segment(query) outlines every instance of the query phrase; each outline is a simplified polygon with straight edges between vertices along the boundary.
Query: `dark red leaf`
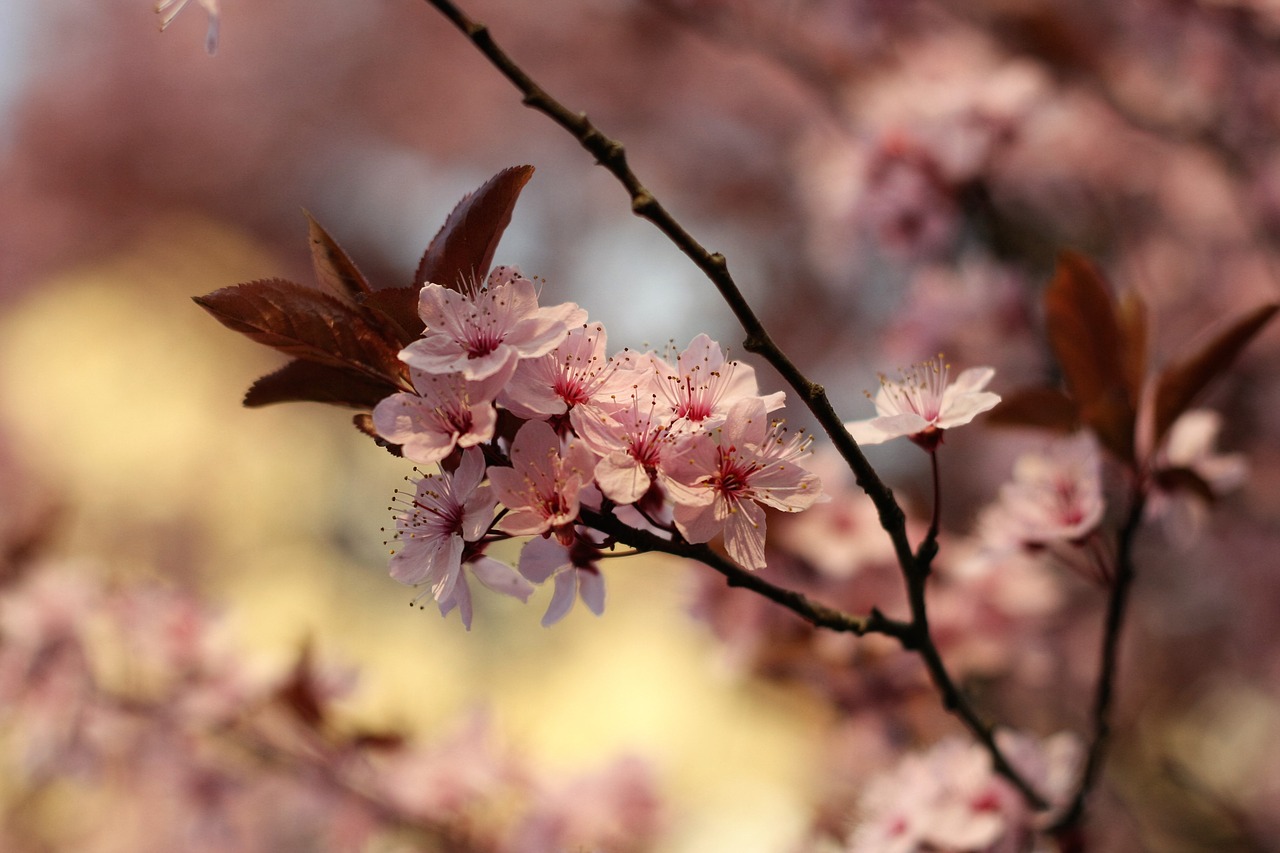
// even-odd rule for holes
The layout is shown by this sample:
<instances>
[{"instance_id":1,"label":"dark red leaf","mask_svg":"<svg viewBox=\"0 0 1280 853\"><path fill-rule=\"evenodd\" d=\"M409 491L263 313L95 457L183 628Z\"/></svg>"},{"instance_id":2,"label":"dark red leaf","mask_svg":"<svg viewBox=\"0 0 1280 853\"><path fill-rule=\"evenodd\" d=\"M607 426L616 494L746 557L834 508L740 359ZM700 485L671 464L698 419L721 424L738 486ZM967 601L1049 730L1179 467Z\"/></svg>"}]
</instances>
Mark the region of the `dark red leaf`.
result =
<instances>
[{"instance_id":1,"label":"dark red leaf","mask_svg":"<svg viewBox=\"0 0 1280 853\"><path fill-rule=\"evenodd\" d=\"M245 395L244 406L256 407L282 402L312 401L361 409L372 409L379 401L401 389L388 382L371 378L364 374L325 364L307 361L295 360L276 371L256 380Z\"/></svg>"},{"instance_id":2,"label":"dark red leaf","mask_svg":"<svg viewBox=\"0 0 1280 853\"><path fill-rule=\"evenodd\" d=\"M1080 428L1081 422L1079 410L1076 402L1056 388L1022 388L1003 397L999 405L985 416L987 424L999 426L1018 426L1040 428L1069 434Z\"/></svg>"},{"instance_id":3,"label":"dark red leaf","mask_svg":"<svg viewBox=\"0 0 1280 853\"><path fill-rule=\"evenodd\" d=\"M362 298L361 303L365 308L384 318L394 331L395 335L402 346L407 345L418 338L423 333L423 324L417 310L420 287L399 287L379 290Z\"/></svg>"},{"instance_id":4,"label":"dark red leaf","mask_svg":"<svg viewBox=\"0 0 1280 853\"><path fill-rule=\"evenodd\" d=\"M1138 408L1146 373L1146 366L1148 342L1148 315L1145 303L1136 291L1128 290L1122 296L1117 307L1117 316L1120 338L1123 378L1132 407Z\"/></svg>"},{"instance_id":5,"label":"dark red leaf","mask_svg":"<svg viewBox=\"0 0 1280 853\"><path fill-rule=\"evenodd\" d=\"M318 729L325 721L326 709L314 667L313 643L308 639L304 644L288 680L277 688L276 695L279 701L292 712L294 716L309 728Z\"/></svg>"},{"instance_id":6,"label":"dark red leaf","mask_svg":"<svg viewBox=\"0 0 1280 853\"><path fill-rule=\"evenodd\" d=\"M349 257L309 212L304 211L309 227L309 236L313 265L318 281L333 295L343 300L354 304L358 297L369 293L373 290Z\"/></svg>"},{"instance_id":7,"label":"dark red leaf","mask_svg":"<svg viewBox=\"0 0 1280 853\"><path fill-rule=\"evenodd\" d=\"M488 272L498 243L511 218L519 194L534 172L533 167L527 165L508 168L497 174L476 191L463 198L450 214L444 225L432 240L419 265L413 284L417 289L430 282L457 289L466 281L482 279Z\"/></svg>"},{"instance_id":8,"label":"dark red leaf","mask_svg":"<svg viewBox=\"0 0 1280 853\"><path fill-rule=\"evenodd\" d=\"M1225 372L1248 343L1263 329L1276 313L1280 305L1272 303L1258 307L1234 321L1192 356L1165 369L1160 376L1156 389L1154 427L1157 444L1178 417L1188 409L1196 397L1216 378Z\"/></svg>"},{"instance_id":9,"label":"dark red leaf","mask_svg":"<svg viewBox=\"0 0 1280 853\"><path fill-rule=\"evenodd\" d=\"M386 449L394 456L402 456L401 446L388 441L380 436L375 429L372 417L369 413L363 413L353 416L353 424L359 431L370 437L380 446Z\"/></svg>"},{"instance_id":10,"label":"dark red leaf","mask_svg":"<svg viewBox=\"0 0 1280 853\"><path fill-rule=\"evenodd\" d=\"M1048 336L1063 372L1071 396L1079 405L1083 421L1091 427L1104 445L1124 461L1133 461L1135 410L1125 380L1125 360L1117 307L1101 273L1086 257L1074 252L1065 252L1060 255L1055 275L1045 294Z\"/></svg>"},{"instance_id":11,"label":"dark red leaf","mask_svg":"<svg viewBox=\"0 0 1280 853\"><path fill-rule=\"evenodd\" d=\"M400 343L389 331L365 318L361 310L346 304L336 298L292 282L270 278L218 290L194 300L228 328L297 358L355 370L370 377L398 385L408 373L398 358Z\"/></svg>"}]
</instances>

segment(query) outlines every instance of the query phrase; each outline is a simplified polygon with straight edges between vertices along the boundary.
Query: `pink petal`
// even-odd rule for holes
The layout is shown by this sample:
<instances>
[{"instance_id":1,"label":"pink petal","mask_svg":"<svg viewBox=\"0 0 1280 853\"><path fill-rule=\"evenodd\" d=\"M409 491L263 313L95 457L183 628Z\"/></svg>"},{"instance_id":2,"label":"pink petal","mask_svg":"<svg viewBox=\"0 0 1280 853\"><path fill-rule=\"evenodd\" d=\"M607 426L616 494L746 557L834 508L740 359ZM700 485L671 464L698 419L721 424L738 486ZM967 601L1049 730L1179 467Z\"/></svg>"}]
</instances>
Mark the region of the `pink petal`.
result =
<instances>
[{"instance_id":1,"label":"pink petal","mask_svg":"<svg viewBox=\"0 0 1280 853\"><path fill-rule=\"evenodd\" d=\"M549 627L564 617L571 609L577 594L577 572L571 570L559 574L555 576L554 590L552 598L541 622L544 627Z\"/></svg>"},{"instance_id":2,"label":"pink petal","mask_svg":"<svg viewBox=\"0 0 1280 853\"><path fill-rule=\"evenodd\" d=\"M591 612L598 616L602 614L605 606L605 584L603 575L600 571L577 570L578 580L578 592L584 603Z\"/></svg>"},{"instance_id":3,"label":"pink petal","mask_svg":"<svg viewBox=\"0 0 1280 853\"><path fill-rule=\"evenodd\" d=\"M535 538L526 543L521 551L518 566L520 574L533 583L540 584L549 579L557 570L571 568L568 550L554 539Z\"/></svg>"},{"instance_id":4,"label":"pink petal","mask_svg":"<svg viewBox=\"0 0 1280 853\"><path fill-rule=\"evenodd\" d=\"M470 564L472 572L483 585L495 592L517 598L525 603L534 590L533 586L513 569L500 561L487 557L481 557Z\"/></svg>"}]
</instances>

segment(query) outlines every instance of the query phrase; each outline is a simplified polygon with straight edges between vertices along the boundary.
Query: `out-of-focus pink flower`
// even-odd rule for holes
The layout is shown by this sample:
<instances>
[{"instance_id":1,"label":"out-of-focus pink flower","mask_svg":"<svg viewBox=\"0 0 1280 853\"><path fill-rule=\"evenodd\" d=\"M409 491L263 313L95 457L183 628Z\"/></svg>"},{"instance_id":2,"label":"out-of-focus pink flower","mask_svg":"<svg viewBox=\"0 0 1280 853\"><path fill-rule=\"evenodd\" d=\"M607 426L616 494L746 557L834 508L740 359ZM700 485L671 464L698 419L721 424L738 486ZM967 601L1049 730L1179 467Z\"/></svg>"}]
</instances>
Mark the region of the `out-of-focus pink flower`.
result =
<instances>
[{"instance_id":1,"label":"out-of-focus pink flower","mask_svg":"<svg viewBox=\"0 0 1280 853\"><path fill-rule=\"evenodd\" d=\"M468 448L488 441L493 437L497 419L493 403L499 392L510 378L516 366L514 362L481 380L469 380L461 373L430 374L416 369L410 371L416 394L396 393L380 401L373 411L373 425L382 438L401 445L403 455L414 462L429 464L441 461L457 447Z\"/></svg>"},{"instance_id":2,"label":"out-of-focus pink flower","mask_svg":"<svg viewBox=\"0 0 1280 853\"><path fill-rule=\"evenodd\" d=\"M397 499L405 508L396 518L396 537L402 545L391 557L390 576L403 583L414 585L427 584L433 599L442 603L450 599L458 580L466 543L480 541L493 519L495 500L490 490L480 487L485 471L483 455L477 448L464 452L460 465L454 473L427 474L420 479L412 496L398 493Z\"/></svg>"},{"instance_id":3,"label":"out-of-focus pink flower","mask_svg":"<svg viewBox=\"0 0 1280 853\"><path fill-rule=\"evenodd\" d=\"M543 419L572 410L599 410L600 404L625 391L635 382L631 375L636 367L634 354L626 352L614 360L606 356L607 337L603 325L593 324L573 328L555 350L539 358L522 360L499 401L519 417L526 419Z\"/></svg>"},{"instance_id":4,"label":"out-of-focus pink flower","mask_svg":"<svg viewBox=\"0 0 1280 853\"><path fill-rule=\"evenodd\" d=\"M412 367L431 373L461 372L469 379L477 380L492 376L518 360L541 356L550 352L564 339L570 328L586 321L586 312L574 303L539 308L534 284L513 267L497 267L483 286L473 283L462 292L429 282L420 292L418 310L425 327L423 337L401 351L400 357Z\"/></svg>"},{"instance_id":5,"label":"out-of-focus pink flower","mask_svg":"<svg viewBox=\"0 0 1280 853\"><path fill-rule=\"evenodd\" d=\"M661 823L661 805L652 768L638 758L622 757L601 770L570 780L567 784L547 785L540 791L530 815L516 827L515 843L508 849L522 853L559 853L571 850L637 851L651 849Z\"/></svg>"},{"instance_id":6,"label":"out-of-focus pink flower","mask_svg":"<svg viewBox=\"0 0 1280 853\"><path fill-rule=\"evenodd\" d=\"M674 367L658 356L652 356L655 389L661 399L669 405L680 427L711 429L723 423L730 408L741 399L758 397L758 386L753 368L740 362L726 360L718 343L705 334L698 334L677 357ZM763 398L766 411L773 411L785 405L784 392L776 392Z\"/></svg>"},{"instance_id":7,"label":"out-of-focus pink flower","mask_svg":"<svg viewBox=\"0 0 1280 853\"><path fill-rule=\"evenodd\" d=\"M498 500L511 511L499 523L501 530L514 535L542 534L553 530L565 543L573 541L572 523L577 517L580 507L580 492L591 480L597 458L581 440L570 439L562 451L560 439L549 425L541 421L529 421L523 425L514 440L511 450L512 467L490 468L489 476Z\"/></svg>"},{"instance_id":8,"label":"out-of-focus pink flower","mask_svg":"<svg viewBox=\"0 0 1280 853\"><path fill-rule=\"evenodd\" d=\"M604 578L597 565L602 553L598 546L580 526L575 531L572 543L567 546L552 538L533 538L522 549L518 566L520 573L529 581L540 584L553 577L555 582L552 599L542 620L542 626L548 627L566 616L579 596L590 611L597 615L602 614L605 602L605 589Z\"/></svg>"},{"instance_id":9,"label":"out-of-focus pink flower","mask_svg":"<svg viewBox=\"0 0 1280 853\"><path fill-rule=\"evenodd\" d=\"M1190 488L1163 487L1158 472L1184 470L1196 475L1214 496L1224 494L1239 487L1247 477L1248 466L1243 454L1218 454L1215 447L1222 424L1221 414L1211 410L1198 409L1185 412L1174 422L1156 459L1157 479L1147 504L1147 517L1162 519L1166 533L1175 543L1185 547L1192 543L1204 527L1209 507L1205 496Z\"/></svg>"},{"instance_id":10,"label":"out-of-focus pink flower","mask_svg":"<svg viewBox=\"0 0 1280 853\"><path fill-rule=\"evenodd\" d=\"M866 420L849 422L844 425L858 444L878 444L904 435L931 452L942 442L942 431L968 423L977 415L994 407L1001 399L999 395L983 390L994 375L994 369L989 367L968 368L949 383L950 366L940 356L905 370L898 381L892 381L881 375L881 386L874 399L878 416Z\"/></svg>"},{"instance_id":11,"label":"out-of-focus pink flower","mask_svg":"<svg viewBox=\"0 0 1280 853\"><path fill-rule=\"evenodd\" d=\"M765 402L757 396L739 400L729 411L723 426L712 432L693 435L671 462L667 487L675 504L674 517L679 531L690 542L701 543L724 531L727 553L743 567L754 570L765 567L765 516L760 503L789 513L806 509L821 497L820 479L798 463L807 455L808 439L799 434L786 439L779 425L768 423Z\"/></svg>"},{"instance_id":12,"label":"out-of-focus pink flower","mask_svg":"<svg viewBox=\"0 0 1280 853\"><path fill-rule=\"evenodd\" d=\"M1085 430L1070 438L1058 440L1049 445L1043 453L1031 453L1021 456L1015 464L1012 481L1002 485L998 503L984 514L980 522L985 540L1020 545L1045 545L1058 541L1074 542L1081 539L1094 530L1102 519L1105 508L1101 479L1101 458L1096 440Z\"/></svg>"},{"instance_id":13,"label":"out-of-focus pink flower","mask_svg":"<svg viewBox=\"0 0 1280 853\"><path fill-rule=\"evenodd\" d=\"M849 853L1015 853L1025 850L1035 831L1036 817L1012 785L992 771L989 754L977 744L948 737L924 752L907 755L895 769L871 781L860 800L858 823L846 848ZM1074 737L1064 734L1051 737L1042 744L1024 736L1002 737L999 741L1013 764L1031 784L1054 801L1068 789L1079 751Z\"/></svg>"},{"instance_id":14,"label":"out-of-focus pink flower","mask_svg":"<svg viewBox=\"0 0 1280 853\"><path fill-rule=\"evenodd\" d=\"M1002 486L997 502L983 510L978 519L978 534L988 558L999 560L1003 555L1027 549L1045 554L1070 569L1098 582L1107 583L1111 577L1113 556L1100 536L1094 535L1105 514L1105 498L1102 487L1102 457L1092 433L1081 431L1074 436L1054 441L1042 452L1023 454L1015 464L1012 480Z\"/></svg>"},{"instance_id":15,"label":"out-of-focus pink flower","mask_svg":"<svg viewBox=\"0 0 1280 853\"><path fill-rule=\"evenodd\" d=\"M195 0L199 5L204 8L208 16L205 46L207 53L212 56L216 53L219 33L220 19L219 0ZM189 0L159 0L156 5L155 10L161 17L161 30L166 29L174 19L186 6Z\"/></svg>"}]
</instances>

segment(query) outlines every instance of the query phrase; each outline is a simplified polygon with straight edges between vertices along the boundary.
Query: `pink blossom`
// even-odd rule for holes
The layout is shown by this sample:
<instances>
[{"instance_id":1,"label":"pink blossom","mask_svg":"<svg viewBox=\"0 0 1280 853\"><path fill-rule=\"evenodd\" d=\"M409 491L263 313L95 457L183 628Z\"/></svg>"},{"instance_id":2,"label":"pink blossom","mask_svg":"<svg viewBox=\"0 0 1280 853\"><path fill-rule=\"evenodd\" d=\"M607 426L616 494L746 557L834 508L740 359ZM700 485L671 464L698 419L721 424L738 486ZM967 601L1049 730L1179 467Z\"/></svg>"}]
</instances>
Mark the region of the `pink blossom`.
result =
<instances>
[{"instance_id":1,"label":"pink blossom","mask_svg":"<svg viewBox=\"0 0 1280 853\"><path fill-rule=\"evenodd\" d=\"M582 441L570 439L562 451L560 439L549 425L541 421L529 421L523 425L515 437L511 450L512 467L490 468L489 475L498 500L511 511L499 523L501 530L514 535L529 535L555 531L562 541L572 536L571 524L577 518L580 506L580 490L590 484L596 458Z\"/></svg>"},{"instance_id":2,"label":"pink blossom","mask_svg":"<svg viewBox=\"0 0 1280 853\"><path fill-rule=\"evenodd\" d=\"M1058 440L1049 445L1043 453L1023 454L1015 464L1012 480L1002 486L998 502L980 521L988 541L1004 540L1024 545L1044 545L1057 541L1078 541L1095 529L1102 519L1105 507L1101 481L1101 458L1096 441L1090 432L1082 431L1070 438Z\"/></svg>"},{"instance_id":3,"label":"pink blossom","mask_svg":"<svg viewBox=\"0 0 1280 853\"><path fill-rule=\"evenodd\" d=\"M1190 546L1204 527L1209 507L1207 496L1191 488L1177 488L1178 480L1168 472L1185 471L1195 475L1214 497L1240 487L1246 478L1248 467L1243 454L1218 454L1214 448L1223 422L1219 413L1210 410L1198 409L1188 411L1181 415L1170 428L1163 447L1155 459L1156 479L1147 506L1147 517L1161 519L1167 535L1177 544L1184 547Z\"/></svg>"},{"instance_id":4,"label":"pink blossom","mask_svg":"<svg viewBox=\"0 0 1280 853\"><path fill-rule=\"evenodd\" d=\"M651 356L654 372L655 388L662 399L670 406L675 417L684 421L690 427L712 428L723 423L730 407L741 399L758 396L758 387L754 370L748 365L725 359L719 345L705 334L698 334L677 357L675 367L655 355ZM785 395L782 391L763 397L766 411L773 411L784 406Z\"/></svg>"},{"instance_id":5,"label":"pink blossom","mask_svg":"<svg viewBox=\"0 0 1280 853\"><path fill-rule=\"evenodd\" d=\"M566 547L556 539L534 538L525 545L521 552L518 568L521 574L529 581L540 584L551 578L555 581L552 599L542 620L542 625L548 627L565 617L579 595L590 611L599 616L603 612L605 600L604 578L597 565L601 555L599 547L580 526L574 532L572 543Z\"/></svg>"},{"instance_id":6,"label":"pink blossom","mask_svg":"<svg viewBox=\"0 0 1280 853\"><path fill-rule=\"evenodd\" d=\"M970 368L962 372L954 382L948 382L950 367L940 356L904 371L897 382L880 375L880 388L874 400L878 415L874 418L846 423L845 427L858 444L878 444L904 435L931 452L941 442L943 431L968 423L977 415L994 407L1001 399L998 395L983 390L994 375L994 369L989 367Z\"/></svg>"},{"instance_id":7,"label":"pink blossom","mask_svg":"<svg viewBox=\"0 0 1280 853\"><path fill-rule=\"evenodd\" d=\"M457 447L467 448L489 441L493 436L498 417L492 403L515 369L515 363L510 363L497 372L480 380L469 380L461 373L430 374L411 368L411 377L417 393L396 393L379 402L373 412L374 427L382 438L400 445L404 456L414 462L429 464L441 461Z\"/></svg>"},{"instance_id":8,"label":"pink blossom","mask_svg":"<svg viewBox=\"0 0 1280 853\"><path fill-rule=\"evenodd\" d=\"M754 569L764 568L765 515L759 503L790 513L806 509L819 498L821 491L819 478L799 465L799 461L807 456L808 439L798 434L787 440L778 424L769 424L763 399L750 397L738 401L729 411L724 425L715 431L692 436L671 463L667 485L675 505L674 518L678 529L689 542L702 543L723 531L728 555L745 568Z\"/></svg>"},{"instance_id":9,"label":"pink blossom","mask_svg":"<svg viewBox=\"0 0 1280 853\"><path fill-rule=\"evenodd\" d=\"M859 802L858 824L846 849L850 853L1017 853L1026 849L1037 827L1036 816L1011 784L993 772L989 755L979 744L948 737L924 752L907 755L894 770L872 780ZM1056 735L1041 743L1026 737L1002 733L998 740L1013 764L1032 785L1056 801L1069 789L1078 756L1078 743L1069 735Z\"/></svg>"},{"instance_id":10,"label":"pink blossom","mask_svg":"<svg viewBox=\"0 0 1280 853\"><path fill-rule=\"evenodd\" d=\"M397 499L406 506L396 519L396 537L403 545L391 555L391 576L400 582L415 585L430 582L432 595L438 600L448 595L456 581L465 542L476 542L484 535L493 519L494 499L490 491L479 488L485 472L483 454L478 450L468 450L454 473L426 474L418 481L413 498L398 492Z\"/></svg>"},{"instance_id":11,"label":"pink blossom","mask_svg":"<svg viewBox=\"0 0 1280 853\"><path fill-rule=\"evenodd\" d=\"M634 503L649 491L675 440L670 428L673 418L669 408L659 403L656 392L642 393L638 387L630 392L627 403L614 407L610 414L573 411L571 420L580 437L591 449L602 457L595 468L594 477L602 493L611 500L624 505Z\"/></svg>"},{"instance_id":12,"label":"pink blossom","mask_svg":"<svg viewBox=\"0 0 1280 853\"><path fill-rule=\"evenodd\" d=\"M516 598L523 602L527 601L535 588L506 564L482 554L470 557L464 557L464 565L481 584L495 592ZM470 630L473 613L472 598L466 572L460 572L451 592L437 601L442 616L446 616L456 608L466 629Z\"/></svg>"},{"instance_id":13,"label":"pink blossom","mask_svg":"<svg viewBox=\"0 0 1280 853\"><path fill-rule=\"evenodd\" d=\"M541 357L521 361L499 401L519 417L526 419L543 419L572 410L598 411L600 403L627 390L635 382L630 374L635 371L634 355L627 351L614 360L606 356L607 337L603 325L593 324L573 328L555 350Z\"/></svg>"},{"instance_id":14,"label":"pink blossom","mask_svg":"<svg viewBox=\"0 0 1280 853\"><path fill-rule=\"evenodd\" d=\"M423 337L401 350L400 357L411 366L430 373L462 372L468 379L478 380L494 375L521 359L534 358L549 353L563 340L571 327L586 322L586 312L571 302L540 309L534 284L512 267L500 267L493 270L484 286L473 284L460 292L431 282L424 286L419 297L419 314L425 326Z\"/></svg>"}]
</instances>

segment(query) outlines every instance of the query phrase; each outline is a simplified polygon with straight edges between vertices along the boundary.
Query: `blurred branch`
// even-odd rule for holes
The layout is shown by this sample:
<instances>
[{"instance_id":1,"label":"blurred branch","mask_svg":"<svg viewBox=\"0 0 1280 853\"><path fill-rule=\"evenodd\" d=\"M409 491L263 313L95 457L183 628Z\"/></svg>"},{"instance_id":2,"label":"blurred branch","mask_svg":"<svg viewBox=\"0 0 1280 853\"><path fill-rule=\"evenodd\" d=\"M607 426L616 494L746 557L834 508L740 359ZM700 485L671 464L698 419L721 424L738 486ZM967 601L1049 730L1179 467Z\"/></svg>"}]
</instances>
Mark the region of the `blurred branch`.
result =
<instances>
[{"instance_id":1,"label":"blurred branch","mask_svg":"<svg viewBox=\"0 0 1280 853\"><path fill-rule=\"evenodd\" d=\"M1127 519L1118 534L1116 568L1106 616L1098 677L1092 714L1093 735L1081 775L1067 808L1055 822L1051 831L1060 836L1073 834L1078 828L1084 813L1085 801L1099 779L1111 732L1111 714L1118 663L1119 645L1135 570L1132 551L1135 537L1143 516L1146 503L1146 493L1140 484L1134 487Z\"/></svg>"},{"instance_id":2,"label":"blurred branch","mask_svg":"<svg viewBox=\"0 0 1280 853\"><path fill-rule=\"evenodd\" d=\"M697 266L715 286L745 331L744 349L766 359L802 399L855 475L856 484L874 501L881 525L891 540L908 589L912 618L909 625L887 619L876 612L862 621L813 604L797 592L781 589L721 558L708 548L677 543L624 526L627 538L617 537L626 544L694 558L727 576L731 585L750 588L817 624L859 634L874 629L897 637L904 647L920 654L947 710L955 715L991 755L994 769L1012 783L1032 806L1042 810L1048 803L1012 767L995 742L993 728L980 717L950 677L929 631L924 590L934 549L922 546L919 557L914 553L906 532L905 513L845 428L821 385L810 381L775 344L737 286L723 254L709 252L667 210L643 184L628 165L623 144L604 135L582 112L573 112L551 96L496 44L486 26L467 17L451 0L426 0L473 43L480 53L522 93L524 105L547 116L566 131L625 187L634 213L652 223ZM608 534L618 525L611 517L584 511L584 520Z\"/></svg>"}]
</instances>

